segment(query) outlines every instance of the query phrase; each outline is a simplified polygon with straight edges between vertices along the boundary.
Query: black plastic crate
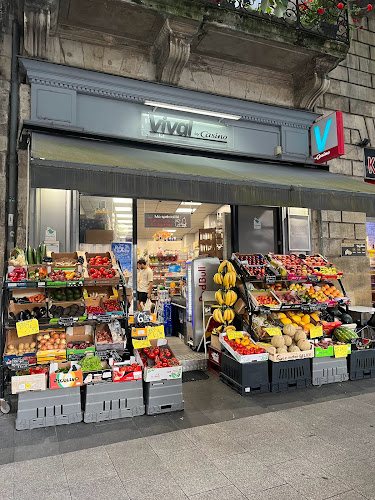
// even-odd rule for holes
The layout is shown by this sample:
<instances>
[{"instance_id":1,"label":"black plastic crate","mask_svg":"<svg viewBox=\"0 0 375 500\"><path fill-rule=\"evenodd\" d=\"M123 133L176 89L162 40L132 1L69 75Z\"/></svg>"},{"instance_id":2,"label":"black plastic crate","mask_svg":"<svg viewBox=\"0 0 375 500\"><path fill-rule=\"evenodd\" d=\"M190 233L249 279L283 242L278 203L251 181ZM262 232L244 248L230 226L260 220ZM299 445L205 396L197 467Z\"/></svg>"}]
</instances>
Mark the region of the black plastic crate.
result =
<instances>
[{"instance_id":1,"label":"black plastic crate","mask_svg":"<svg viewBox=\"0 0 375 500\"><path fill-rule=\"evenodd\" d=\"M271 392L280 392L303 388L312 386L311 359L307 358L308 359L300 359L288 361L274 362L269 362Z\"/></svg>"},{"instance_id":2,"label":"black plastic crate","mask_svg":"<svg viewBox=\"0 0 375 500\"><path fill-rule=\"evenodd\" d=\"M349 357L349 374L350 380L359 380L361 379L375 377L375 349L363 349L365 350L352 351Z\"/></svg>"},{"instance_id":3,"label":"black plastic crate","mask_svg":"<svg viewBox=\"0 0 375 500\"><path fill-rule=\"evenodd\" d=\"M231 356L222 351L220 379L243 396L269 392L269 384L268 361L261 361L246 363L240 363Z\"/></svg>"}]
</instances>

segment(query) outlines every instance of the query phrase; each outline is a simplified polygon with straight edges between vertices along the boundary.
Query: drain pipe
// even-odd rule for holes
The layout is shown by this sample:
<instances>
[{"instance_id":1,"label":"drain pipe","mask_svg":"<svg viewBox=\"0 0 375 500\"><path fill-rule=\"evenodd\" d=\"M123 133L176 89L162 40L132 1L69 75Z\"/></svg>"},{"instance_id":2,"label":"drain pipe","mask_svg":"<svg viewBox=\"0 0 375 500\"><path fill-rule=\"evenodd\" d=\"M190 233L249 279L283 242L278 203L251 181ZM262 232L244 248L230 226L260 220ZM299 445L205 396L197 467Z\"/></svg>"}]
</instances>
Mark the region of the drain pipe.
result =
<instances>
[{"instance_id":1,"label":"drain pipe","mask_svg":"<svg viewBox=\"0 0 375 500\"><path fill-rule=\"evenodd\" d=\"M9 154L7 174L8 183L7 186L7 194L8 198L7 211L7 257L9 256L9 252L14 248L16 239L17 209L17 195L18 173L17 147L18 114L19 110L18 67L18 60L20 36L18 23L15 19L13 22L12 43L11 76L10 103L9 138Z\"/></svg>"}]
</instances>

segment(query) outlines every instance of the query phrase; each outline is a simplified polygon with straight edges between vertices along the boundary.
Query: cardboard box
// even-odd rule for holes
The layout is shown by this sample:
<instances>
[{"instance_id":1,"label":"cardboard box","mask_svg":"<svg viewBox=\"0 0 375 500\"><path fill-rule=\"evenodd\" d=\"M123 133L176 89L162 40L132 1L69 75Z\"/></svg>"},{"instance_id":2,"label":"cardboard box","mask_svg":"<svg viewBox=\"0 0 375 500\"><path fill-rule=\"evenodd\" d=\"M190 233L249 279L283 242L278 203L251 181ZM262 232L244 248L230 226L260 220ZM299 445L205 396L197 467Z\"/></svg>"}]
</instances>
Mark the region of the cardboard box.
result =
<instances>
[{"instance_id":1,"label":"cardboard box","mask_svg":"<svg viewBox=\"0 0 375 500\"><path fill-rule=\"evenodd\" d=\"M113 231L114 230L86 230L85 233L85 243L88 244L111 244L114 238Z\"/></svg>"},{"instance_id":2,"label":"cardboard box","mask_svg":"<svg viewBox=\"0 0 375 500\"><path fill-rule=\"evenodd\" d=\"M241 315L245 312L246 306L245 302L240 298L235 302L234 308L235 312L239 315Z\"/></svg>"},{"instance_id":3,"label":"cardboard box","mask_svg":"<svg viewBox=\"0 0 375 500\"><path fill-rule=\"evenodd\" d=\"M68 327L66 330L67 354L67 360L69 361L81 359L83 357L88 353L95 353L95 348L94 331L92 325L86 325L84 326ZM92 347L87 347L84 349L69 348L68 345L69 342L87 342L93 344Z\"/></svg>"},{"instance_id":4,"label":"cardboard box","mask_svg":"<svg viewBox=\"0 0 375 500\"><path fill-rule=\"evenodd\" d=\"M330 346L327 348L322 348L318 346L315 346L314 351L315 351L314 356L317 357L334 357L334 346ZM351 354L351 344L347 344L347 355Z\"/></svg>"},{"instance_id":5,"label":"cardboard box","mask_svg":"<svg viewBox=\"0 0 375 500\"><path fill-rule=\"evenodd\" d=\"M50 364L49 385L49 389L62 389L71 387L82 386L83 384L83 374L81 370L73 370L66 373L56 373L58 369L65 368L71 369L74 363L68 362L54 362Z\"/></svg>"},{"instance_id":6,"label":"cardboard box","mask_svg":"<svg viewBox=\"0 0 375 500\"><path fill-rule=\"evenodd\" d=\"M74 267L74 265L78 264L78 259L79 257L78 252L64 253L57 253L53 252L51 253L52 263L52 268L57 267L59 268ZM62 261L66 261L66 264L65 264L61 266L56 266Z\"/></svg>"},{"instance_id":7,"label":"cardboard box","mask_svg":"<svg viewBox=\"0 0 375 500\"><path fill-rule=\"evenodd\" d=\"M138 350L134 349L135 361L143 367L143 378L145 382L157 381L162 380L168 380L182 378L182 365L175 366L171 367L158 368L150 367L144 367ZM173 351L168 345L164 338L157 340L151 340L150 342L153 347L160 346L167 347L171 353L171 357L175 357Z\"/></svg>"},{"instance_id":8,"label":"cardboard box","mask_svg":"<svg viewBox=\"0 0 375 500\"><path fill-rule=\"evenodd\" d=\"M97 351L109 350L124 349L125 347L125 341L117 342L113 341L113 343L102 342L98 342L97 337L97 332L104 331L109 332L112 338L113 338L108 325L106 324L101 324L96 326L95 345Z\"/></svg>"},{"instance_id":9,"label":"cardboard box","mask_svg":"<svg viewBox=\"0 0 375 500\"><path fill-rule=\"evenodd\" d=\"M17 394L25 392L34 391L43 391L47 389L47 374L40 374L27 375L15 376L11 377L11 388L12 394Z\"/></svg>"},{"instance_id":10,"label":"cardboard box","mask_svg":"<svg viewBox=\"0 0 375 500\"><path fill-rule=\"evenodd\" d=\"M31 365L36 363L36 348L30 350L21 355L13 354L9 354L9 345L13 345L18 351L20 344L24 344L24 346L27 342L30 346L34 342L36 345L36 335L31 335L23 337L18 337L16 329L13 329L8 331L6 340L6 344L4 352L4 359L5 365L10 366L12 365L12 359L14 364L17 359L17 362L23 364L23 361L27 365Z\"/></svg>"},{"instance_id":11,"label":"cardboard box","mask_svg":"<svg viewBox=\"0 0 375 500\"><path fill-rule=\"evenodd\" d=\"M269 360L275 362L288 361L300 359L310 358L314 358L314 346L308 351L293 352L281 353L277 353L275 347L270 344L264 343L259 343L269 354Z\"/></svg>"},{"instance_id":12,"label":"cardboard box","mask_svg":"<svg viewBox=\"0 0 375 500\"><path fill-rule=\"evenodd\" d=\"M110 252L94 253L85 252L85 258L87 266L90 266L89 262L91 258L96 258L97 256L102 257L106 257L110 260L110 264L102 267L109 267L116 265L116 259L112 251L108 251ZM96 267L98 267L97 266L93 266ZM101 267L103 266L98 266L100 267ZM88 230L91 231L93 230Z\"/></svg>"},{"instance_id":13,"label":"cardboard box","mask_svg":"<svg viewBox=\"0 0 375 500\"><path fill-rule=\"evenodd\" d=\"M13 313L15 316L22 311L29 310L32 314L32 310L36 307L40 308L43 307L47 309L47 304L46 302L34 303L30 303L22 304L18 303L10 302L8 310L8 313ZM41 318L39 319L47 319L48 317L48 310L46 314ZM11 318L10 316L9 314L9 318Z\"/></svg>"},{"instance_id":14,"label":"cardboard box","mask_svg":"<svg viewBox=\"0 0 375 500\"><path fill-rule=\"evenodd\" d=\"M218 334L211 333L211 341L210 345L216 349L221 350L221 345L220 341L219 336Z\"/></svg>"},{"instance_id":15,"label":"cardboard box","mask_svg":"<svg viewBox=\"0 0 375 500\"><path fill-rule=\"evenodd\" d=\"M137 363L137 367L133 366L133 370L129 371L129 367L135 364L135 358L131 357L129 361L119 363L115 363L112 368L113 374L113 382L123 382L125 381L129 382L142 379L142 365L138 364Z\"/></svg>"},{"instance_id":16,"label":"cardboard box","mask_svg":"<svg viewBox=\"0 0 375 500\"><path fill-rule=\"evenodd\" d=\"M53 304L57 307L61 307L65 308L73 306L75 304L79 306L80 307L85 305L81 298L80 300L75 301L71 301L51 302L50 305L50 309ZM75 316L73 317L75 321L82 320L84 320L87 316L86 311L84 311L84 314L80 316ZM51 316L50 323L58 323L59 319L60 318L53 318L53 314L52 314L49 309L50 318Z\"/></svg>"},{"instance_id":17,"label":"cardboard box","mask_svg":"<svg viewBox=\"0 0 375 500\"><path fill-rule=\"evenodd\" d=\"M250 355L241 355L230 346L224 339L224 334L220 332L219 338L220 342L225 348L238 362L242 364L247 363L261 361L267 361L269 357L268 352ZM254 341L247 332L241 332L243 336L249 338L252 343L265 347L259 343Z\"/></svg>"}]
</instances>

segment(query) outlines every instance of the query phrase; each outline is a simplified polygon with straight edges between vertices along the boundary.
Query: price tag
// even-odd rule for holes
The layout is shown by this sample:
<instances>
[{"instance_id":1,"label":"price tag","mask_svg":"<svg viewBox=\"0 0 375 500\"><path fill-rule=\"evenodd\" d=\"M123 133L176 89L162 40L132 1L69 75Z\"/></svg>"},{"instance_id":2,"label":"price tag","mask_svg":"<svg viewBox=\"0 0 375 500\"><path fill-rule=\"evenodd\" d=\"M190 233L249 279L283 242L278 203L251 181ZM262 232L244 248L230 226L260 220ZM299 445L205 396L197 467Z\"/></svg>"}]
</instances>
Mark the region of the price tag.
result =
<instances>
[{"instance_id":1,"label":"price tag","mask_svg":"<svg viewBox=\"0 0 375 500\"><path fill-rule=\"evenodd\" d=\"M46 286L46 283L44 282L38 282L38 287L42 288Z\"/></svg>"},{"instance_id":2,"label":"price tag","mask_svg":"<svg viewBox=\"0 0 375 500\"><path fill-rule=\"evenodd\" d=\"M29 367L29 359L27 358L13 358L11 361L11 368L14 369L18 370L19 369L24 369Z\"/></svg>"},{"instance_id":3,"label":"price tag","mask_svg":"<svg viewBox=\"0 0 375 500\"><path fill-rule=\"evenodd\" d=\"M58 320L58 324L61 326L65 327L69 327L73 326L74 322L74 318L73 317L69 317L67 318L59 318Z\"/></svg>"},{"instance_id":4,"label":"price tag","mask_svg":"<svg viewBox=\"0 0 375 500\"><path fill-rule=\"evenodd\" d=\"M335 358L343 357L347 357L348 353L348 346L345 344L341 345L334 345L334 352Z\"/></svg>"},{"instance_id":5,"label":"price tag","mask_svg":"<svg viewBox=\"0 0 375 500\"><path fill-rule=\"evenodd\" d=\"M282 333L280 329L278 328L266 328L265 331L271 336L282 335Z\"/></svg>"},{"instance_id":6,"label":"price tag","mask_svg":"<svg viewBox=\"0 0 375 500\"><path fill-rule=\"evenodd\" d=\"M310 339L318 338L319 337L323 336L323 327L321 326L313 326L310 330Z\"/></svg>"},{"instance_id":7,"label":"price tag","mask_svg":"<svg viewBox=\"0 0 375 500\"><path fill-rule=\"evenodd\" d=\"M266 283L268 284L272 284L276 283L276 276L274 275L266 275L265 278Z\"/></svg>"},{"instance_id":8,"label":"price tag","mask_svg":"<svg viewBox=\"0 0 375 500\"><path fill-rule=\"evenodd\" d=\"M311 306L308 304L301 304L301 311L307 312L311 310Z\"/></svg>"},{"instance_id":9,"label":"price tag","mask_svg":"<svg viewBox=\"0 0 375 500\"><path fill-rule=\"evenodd\" d=\"M34 319L27 320L23 321L20 321L16 323L16 328L18 337L22 337L39 333L39 325L38 320L34 318Z\"/></svg>"},{"instance_id":10,"label":"price tag","mask_svg":"<svg viewBox=\"0 0 375 500\"><path fill-rule=\"evenodd\" d=\"M139 349L149 347L151 347L151 344L149 340L142 340L132 339L133 346L135 349Z\"/></svg>"},{"instance_id":11,"label":"price tag","mask_svg":"<svg viewBox=\"0 0 375 500\"><path fill-rule=\"evenodd\" d=\"M134 328L133 326L132 331L132 336L133 338L138 337L146 337L147 335L147 329L145 328Z\"/></svg>"},{"instance_id":12,"label":"price tag","mask_svg":"<svg viewBox=\"0 0 375 500\"><path fill-rule=\"evenodd\" d=\"M243 336L242 332L236 331L229 331L228 334L228 338L229 340L233 340L237 338L243 338Z\"/></svg>"},{"instance_id":13,"label":"price tag","mask_svg":"<svg viewBox=\"0 0 375 500\"><path fill-rule=\"evenodd\" d=\"M111 316L103 314L100 314L96 316L96 321L99 323L107 324L111 323Z\"/></svg>"},{"instance_id":14,"label":"price tag","mask_svg":"<svg viewBox=\"0 0 375 500\"><path fill-rule=\"evenodd\" d=\"M146 329L147 337L149 340L154 339L164 339L165 337L165 333L163 324L159 326L153 327L149 327Z\"/></svg>"},{"instance_id":15,"label":"price tag","mask_svg":"<svg viewBox=\"0 0 375 500\"><path fill-rule=\"evenodd\" d=\"M150 311L139 311L134 314L134 323L142 324L149 323L150 321Z\"/></svg>"},{"instance_id":16,"label":"price tag","mask_svg":"<svg viewBox=\"0 0 375 500\"><path fill-rule=\"evenodd\" d=\"M311 282L318 282L320 279L318 275L311 275L309 278Z\"/></svg>"}]
</instances>

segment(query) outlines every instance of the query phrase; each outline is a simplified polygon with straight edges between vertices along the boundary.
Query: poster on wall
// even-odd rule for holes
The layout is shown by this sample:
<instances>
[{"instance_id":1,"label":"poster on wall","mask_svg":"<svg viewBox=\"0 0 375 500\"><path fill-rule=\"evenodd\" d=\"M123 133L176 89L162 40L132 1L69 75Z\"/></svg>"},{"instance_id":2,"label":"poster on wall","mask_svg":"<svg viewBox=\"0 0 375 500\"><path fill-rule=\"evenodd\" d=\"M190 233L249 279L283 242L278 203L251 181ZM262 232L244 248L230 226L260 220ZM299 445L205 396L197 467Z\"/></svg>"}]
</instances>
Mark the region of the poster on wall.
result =
<instances>
[{"instance_id":1,"label":"poster on wall","mask_svg":"<svg viewBox=\"0 0 375 500\"><path fill-rule=\"evenodd\" d=\"M191 214L181 214L171 213L173 214L165 213L145 213L145 228L161 228L165 229L178 228L191 228Z\"/></svg>"},{"instance_id":2,"label":"poster on wall","mask_svg":"<svg viewBox=\"0 0 375 500\"><path fill-rule=\"evenodd\" d=\"M111 249L115 257L120 263L123 271L127 270L131 277L132 274L132 243L128 242L123 242L119 243L111 243Z\"/></svg>"}]
</instances>

